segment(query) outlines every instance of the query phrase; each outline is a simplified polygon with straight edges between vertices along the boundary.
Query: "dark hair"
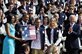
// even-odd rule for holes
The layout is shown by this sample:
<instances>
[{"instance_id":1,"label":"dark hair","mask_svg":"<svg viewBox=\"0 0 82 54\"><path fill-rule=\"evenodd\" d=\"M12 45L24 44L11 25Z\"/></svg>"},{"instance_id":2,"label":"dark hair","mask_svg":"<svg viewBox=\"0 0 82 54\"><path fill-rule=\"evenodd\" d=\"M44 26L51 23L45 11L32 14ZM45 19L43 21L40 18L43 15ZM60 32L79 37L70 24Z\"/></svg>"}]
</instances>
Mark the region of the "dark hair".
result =
<instances>
[{"instance_id":1,"label":"dark hair","mask_svg":"<svg viewBox=\"0 0 82 54\"><path fill-rule=\"evenodd\" d=\"M47 24L49 24L49 17L48 16L44 16L43 21L44 23L44 21L47 17L47 22L48 20Z\"/></svg>"},{"instance_id":2,"label":"dark hair","mask_svg":"<svg viewBox=\"0 0 82 54\"><path fill-rule=\"evenodd\" d=\"M22 18L27 16L28 15L29 17L29 14L23 14Z\"/></svg>"},{"instance_id":3,"label":"dark hair","mask_svg":"<svg viewBox=\"0 0 82 54\"><path fill-rule=\"evenodd\" d=\"M35 20L35 24L39 19L40 21L40 18L36 18Z\"/></svg>"},{"instance_id":4,"label":"dark hair","mask_svg":"<svg viewBox=\"0 0 82 54\"><path fill-rule=\"evenodd\" d=\"M6 19L8 20L7 23L13 23L11 22L12 20L11 21L13 15L15 18L15 16L16 15L10 14L8 18ZM16 17L15 20L16 22Z\"/></svg>"},{"instance_id":5,"label":"dark hair","mask_svg":"<svg viewBox=\"0 0 82 54\"><path fill-rule=\"evenodd\" d=\"M22 47L23 51L26 51L26 49L29 50L28 47L29 49L29 45L27 44L23 44Z\"/></svg>"}]
</instances>

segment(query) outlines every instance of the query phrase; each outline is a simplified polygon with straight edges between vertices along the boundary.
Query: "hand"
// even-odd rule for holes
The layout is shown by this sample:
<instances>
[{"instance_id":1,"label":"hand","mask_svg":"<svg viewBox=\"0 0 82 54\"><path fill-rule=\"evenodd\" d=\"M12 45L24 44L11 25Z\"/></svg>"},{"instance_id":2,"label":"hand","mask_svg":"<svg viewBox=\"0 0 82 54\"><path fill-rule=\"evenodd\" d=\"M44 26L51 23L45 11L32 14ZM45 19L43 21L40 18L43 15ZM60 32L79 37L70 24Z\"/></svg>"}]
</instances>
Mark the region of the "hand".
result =
<instances>
[{"instance_id":1,"label":"hand","mask_svg":"<svg viewBox=\"0 0 82 54\"><path fill-rule=\"evenodd\" d=\"M69 31L71 34L73 31L73 30L70 26Z\"/></svg>"},{"instance_id":2,"label":"hand","mask_svg":"<svg viewBox=\"0 0 82 54\"><path fill-rule=\"evenodd\" d=\"M45 45L43 52L47 52L48 47L46 46Z\"/></svg>"},{"instance_id":3,"label":"hand","mask_svg":"<svg viewBox=\"0 0 82 54\"><path fill-rule=\"evenodd\" d=\"M27 42L27 40L22 40L23 43Z\"/></svg>"},{"instance_id":4,"label":"hand","mask_svg":"<svg viewBox=\"0 0 82 54\"><path fill-rule=\"evenodd\" d=\"M21 38L17 38L18 41L22 42L22 39Z\"/></svg>"},{"instance_id":5,"label":"hand","mask_svg":"<svg viewBox=\"0 0 82 54\"><path fill-rule=\"evenodd\" d=\"M22 9L23 14L24 13L27 13L27 11Z\"/></svg>"},{"instance_id":6,"label":"hand","mask_svg":"<svg viewBox=\"0 0 82 54\"><path fill-rule=\"evenodd\" d=\"M42 51L47 52L51 46L49 46L45 44L44 49L44 50Z\"/></svg>"},{"instance_id":7,"label":"hand","mask_svg":"<svg viewBox=\"0 0 82 54\"><path fill-rule=\"evenodd\" d=\"M51 49L52 45L48 46L46 51L49 51Z\"/></svg>"}]
</instances>

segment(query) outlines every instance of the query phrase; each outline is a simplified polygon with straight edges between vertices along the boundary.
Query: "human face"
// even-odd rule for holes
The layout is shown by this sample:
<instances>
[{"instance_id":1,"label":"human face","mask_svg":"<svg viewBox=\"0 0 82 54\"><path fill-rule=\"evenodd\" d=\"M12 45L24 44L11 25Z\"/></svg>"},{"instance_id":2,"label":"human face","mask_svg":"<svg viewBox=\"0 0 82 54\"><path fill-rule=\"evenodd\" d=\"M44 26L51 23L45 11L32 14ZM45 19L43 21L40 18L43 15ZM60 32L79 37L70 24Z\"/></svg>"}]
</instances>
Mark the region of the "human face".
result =
<instances>
[{"instance_id":1,"label":"human face","mask_svg":"<svg viewBox=\"0 0 82 54\"><path fill-rule=\"evenodd\" d=\"M14 0L9 0L9 2L13 4L14 2Z\"/></svg>"},{"instance_id":2,"label":"human face","mask_svg":"<svg viewBox=\"0 0 82 54\"><path fill-rule=\"evenodd\" d=\"M69 9L68 6L65 6L65 10L68 10Z\"/></svg>"},{"instance_id":3,"label":"human face","mask_svg":"<svg viewBox=\"0 0 82 54\"><path fill-rule=\"evenodd\" d=\"M43 21L43 24L47 25L48 23L48 19L46 17Z\"/></svg>"},{"instance_id":4,"label":"human face","mask_svg":"<svg viewBox=\"0 0 82 54\"><path fill-rule=\"evenodd\" d=\"M59 19L59 15L57 14L55 14L54 17L58 20Z\"/></svg>"},{"instance_id":5,"label":"human face","mask_svg":"<svg viewBox=\"0 0 82 54\"><path fill-rule=\"evenodd\" d=\"M75 21L75 16L71 16L70 19L70 23L74 23Z\"/></svg>"},{"instance_id":6,"label":"human face","mask_svg":"<svg viewBox=\"0 0 82 54\"><path fill-rule=\"evenodd\" d=\"M17 14L16 16L16 23L20 22L19 21L19 18Z\"/></svg>"},{"instance_id":7,"label":"human face","mask_svg":"<svg viewBox=\"0 0 82 54\"><path fill-rule=\"evenodd\" d=\"M51 27L55 27L56 25L56 19L54 18L50 20L50 25Z\"/></svg>"},{"instance_id":8,"label":"human face","mask_svg":"<svg viewBox=\"0 0 82 54\"><path fill-rule=\"evenodd\" d=\"M15 17L13 15L11 21L13 23L15 23Z\"/></svg>"},{"instance_id":9,"label":"human face","mask_svg":"<svg viewBox=\"0 0 82 54\"><path fill-rule=\"evenodd\" d=\"M27 15L24 17L24 21L27 22L28 19L29 21L29 15Z\"/></svg>"},{"instance_id":10,"label":"human face","mask_svg":"<svg viewBox=\"0 0 82 54\"><path fill-rule=\"evenodd\" d=\"M79 23L81 23L82 25L82 16L79 16Z\"/></svg>"},{"instance_id":11,"label":"human face","mask_svg":"<svg viewBox=\"0 0 82 54\"><path fill-rule=\"evenodd\" d=\"M36 26L39 27L41 24L41 20L37 20L36 22Z\"/></svg>"},{"instance_id":12,"label":"human face","mask_svg":"<svg viewBox=\"0 0 82 54\"><path fill-rule=\"evenodd\" d=\"M70 13L74 13L74 8L72 6L69 10Z\"/></svg>"},{"instance_id":13,"label":"human face","mask_svg":"<svg viewBox=\"0 0 82 54\"><path fill-rule=\"evenodd\" d=\"M40 13L43 14L44 14L44 8L41 8L41 9Z\"/></svg>"},{"instance_id":14,"label":"human face","mask_svg":"<svg viewBox=\"0 0 82 54\"><path fill-rule=\"evenodd\" d=\"M53 9L52 8L52 5L50 3L49 5L49 10Z\"/></svg>"},{"instance_id":15,"label":"human face","mask_svg":"<svg viewBox=\"0 0 82 54\"><path fill-rule=\"evenodd\" d=\"M23 1L23 5L26 5L26 1Z\"/></svg>"}]
</instances>

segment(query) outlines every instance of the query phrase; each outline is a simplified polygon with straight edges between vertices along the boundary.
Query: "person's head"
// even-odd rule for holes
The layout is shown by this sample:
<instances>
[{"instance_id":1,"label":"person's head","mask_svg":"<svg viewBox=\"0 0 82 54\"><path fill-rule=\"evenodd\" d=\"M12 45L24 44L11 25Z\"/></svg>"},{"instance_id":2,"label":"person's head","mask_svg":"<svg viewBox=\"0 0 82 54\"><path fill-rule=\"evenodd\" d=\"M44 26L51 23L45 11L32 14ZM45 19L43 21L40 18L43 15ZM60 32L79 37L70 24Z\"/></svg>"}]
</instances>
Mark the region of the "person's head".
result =
<instances>
[{"instance_id":1,"label":"person's head","mask_svg":"<svg viewBox=\"0 0 82 54\"><path fill-rule=\"evenodd\" d=\"M70 8L69 9L69 13L74 13L74 8L72 7Z\"/></svg>"},{"instance_id":2,"label":"person's head","mask_svg":"<svg viewBox=\"0 0 82 54\"><path fill-rule=\"evenodd\" d=\"M40 14L42 14L46 11L45 10L43 6L40 10Z\"/></svg>"},{"instance_id":3,"label":"person's head","mask_svg":"<svg viewBox=\"0 0 82 54\"><path fill-rule=\"evenodd\" d=\"M82 14L80 14L79 17L78 21L79 19L79 23L81 23L82 25Z\"/></svg>"},{"instance_id":4,"label":"person's head","mask_svg":"<svg viewBox=\"0 0 82 54\"><path fill-rule=\"evenodd\" d=\"M60 5L59 10L60 13L63 12L63 9Z\"/></svg>"},{"instance_id":5,"label":"person's head","mask_svg":"<svg viewBox=\"0 0 82 54\"><path fill-rule=\"evenodd\" d=\"M25 54L29 54L30 50L30 46L29 48L28 44L23 44L22 47L24 51Z\"/></svg>"},{"instance_id":6,"label":"person's head","mask_svg":"<svg viewBox=\"0 0 82 54\"><path fill-rule=\"evenodd\" d=\"M57 21L58 23L59 16L59 15L60 14L56 13L55 12L54 17Z\"/></svg>"},{"instance_id":7,"label":"person's head","mask_svg":"<svg viewBox=\"0 0 82 54\"><path fill-rule=\"evenodd\" d=\"M30 10L29 12L29 16L32 17L33 17L33 10Z\"/></svg>"},{"instance_id":8,"label":"person's head","mask_svg":"<svg viewBox=\"0 0 82 54\"><path fill-rule=\"evenodd\" d=\"M76 16L74 15L70 15L69 20L71 24L72 22L72 24L76 22Z\"/></svg>"},{"instance_id":9,"label":"person's head","mask_svg":"<svg viewBox=\"0 0 82 54\"><path fill-rule=\"evenodd\" d=\"M9 20L8 18L8 23L12 23L12 24L16 22L16 20L15 15L11 14Z\"/></svg>"},{"instance_id":10,"label":"person's head","mask_svg":"<svg viewBox=\"0 0 82 54\"><path fill-rule=\"evenodd\" d=\"M78 12L79 14L82 13L82 6L79 6L78 8Z\"/></svg>"},{"instance_id":11,"label":"person's head","mask_svg":"<svg viewBox=\"0 0 82 54\"><path fill-rule=\"evenodd\" d=\"M22 0L22 5L26 5L27 1L26 0Z\"/></svg>"},{"instance_id":12,"label":"person's head","mask_svg":"<svg viewBox=\"0 0 82 54\"><path fill-rule=\"evenodd\" d=\"M73 4L70 4L69 9L69 13L74 13L74 8L75 8Z\"/></svg>"},{"instance_id":13,"label":"person's head","mask_svg":"<svg viewBox=\"0 0 82 54\"><path fill-rule=\"evenodd\" d=\"M49 4L48 7L50 11L52 8L52 4Z\"/></svg>"},{"instance_id":14,"label":"person's head","mask_svg":"<svg viewBox=\"0 0 82 54\"><path fill-rule=\"evenodd\" d=\"M67 6L65 6L65 10L68 10L70 8Z\"/></svg>"},{"instance_id":15,"label":"person's head","mask_svg":"<svg viewBox=\"0 0 82 54\"><path fill-rule=\"evenodd\" d=\"M14 2L14 0L9 0L9 3L13 4Z\"/></svg>"},{"instance_id":16,"label":"person's head","mask_svg":"<svg viewBox=\"0 0 82 54\"><path fill-rule=\"evenodd\" d=\"M57 22L58 21L54 18L51 18L49 23L49 27L54 28L58 27Z\"/></svg>"},{"instance_id":17,"label":"person's head","mask_svg":"<svg viewBox=\"0 0 82 54\"><path fill-rule=\"evenodd\" d=\"M48 25L49 24L49 20L48 16L45 16L43 19L43 25Z\"/></svg>"},{"instance_id":18,"label":"person's head","mask_svg":"<svg viewBox=\"0 0 82 54\"><path fill-rule=\"evenodd\" d=\"M23 21L27 22L29 19L29 14L24 14L22 20L23 18Z\"/></svg>"},{"instance_id":19,"label":"person's head","mask_svg":"<svg viewBox=\"0 0 82 54\"><path fill-rule=\"evenodd\" d=\"M16 21L16 23L19 23L19 19L18 15L15 15Z\"/></svg>"},{"instance_id":20,"label":"person's head","mask_svg":"<svg viewBox=\"0 0 82 54\"><path fill-rule=\"evenodd\" d=\"M17 3L18 0L13 0L14 4Z\"/></svg>"},{"instance_id":21,"label":"person's head","mask_svg":"<svg viewBox=\"0 0 82 54\"><path fill-rule=\"evenodd\" d=\"M36 17L35 22L36 27L40 27L41 23L41 21L38 17L37 19Z\"/></svg>"}]
</instances>

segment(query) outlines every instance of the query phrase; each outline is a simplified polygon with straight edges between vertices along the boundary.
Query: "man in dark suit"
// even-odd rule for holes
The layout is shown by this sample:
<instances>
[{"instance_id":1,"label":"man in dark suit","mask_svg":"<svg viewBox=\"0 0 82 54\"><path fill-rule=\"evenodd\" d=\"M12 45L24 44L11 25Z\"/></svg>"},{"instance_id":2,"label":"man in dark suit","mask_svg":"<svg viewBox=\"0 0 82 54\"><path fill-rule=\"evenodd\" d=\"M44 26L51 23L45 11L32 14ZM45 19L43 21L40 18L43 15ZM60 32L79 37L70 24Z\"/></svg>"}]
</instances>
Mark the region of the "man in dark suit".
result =
<instances>
[{"instance_id":1,"label":"man in dark suit","mask_svg":"<svg viewBox=\"0 0 82 54\"><path fill-rule=\"evenodd\" d=\"M21 20L19 20L21 21L17 23L15 27L16 31L16 34L15 35L20 38L22 38L22 30L21 32L22 26L30 26L28 25L32 23L29 22L29 14L24 14ZM31 41L21 41L23 42L16 41L16 47L15 45L16 49L16 50L15 54L19 54L23 53L24 49L23 51L22 45L25 43L30 45L29 46L31 45Z\"/></svg>"},{"instance_id":2,"label":"man in dark suit","mask_svg":"<svg viewBox=\"0 0 82 54\"><path fill-rule=\"evenodd\" d=\"M65 30L64 31L63 36L66 36L67 37L65 42L66 52L67 50L66 54L78 54L79 47L78 38L80 35L80 29L79 25L76 24L75 21L76 23L75 18L76 18L75 15L70 15L69 19L70 23L69 24L65 26Z\"/></svg>"}]
</instances>

